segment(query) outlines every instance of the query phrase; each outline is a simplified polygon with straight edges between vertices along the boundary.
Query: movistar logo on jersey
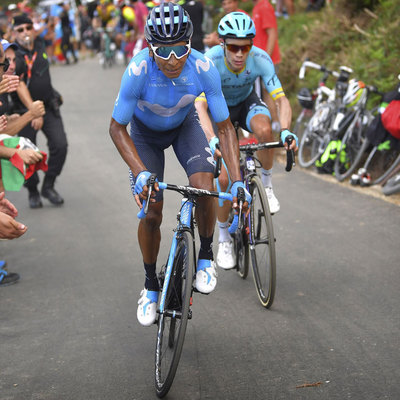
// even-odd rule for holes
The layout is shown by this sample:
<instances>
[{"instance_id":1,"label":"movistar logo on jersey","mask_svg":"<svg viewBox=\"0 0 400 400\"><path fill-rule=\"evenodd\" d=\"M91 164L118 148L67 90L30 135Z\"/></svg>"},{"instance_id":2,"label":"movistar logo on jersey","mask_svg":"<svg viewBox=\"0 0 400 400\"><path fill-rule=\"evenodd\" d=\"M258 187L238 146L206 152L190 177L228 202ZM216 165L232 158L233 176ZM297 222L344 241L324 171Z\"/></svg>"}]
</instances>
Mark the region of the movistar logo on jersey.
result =
<instances>
[{"instance_id":1,"label":"movistar logo on jersey","mask_svg":"<svg viewBox=\"0 0 400 400\"><path fill-rule=\"evenodd\" d=\"M138 108L142 111L144 111L145 107L155 114L162 117L170 117L178 113L181 109L194 102L194 100L197 96L190 94L185 94L174 107L165 107L159 104L153 104L147 101L143 100L139 100L137 104Z\"/></svg>"},{"instance_id":2,"label":"movistar logo on jersey","mask_svg":"<svg viewBox=\"0 0 400 400\"><path fill-rule=\"evenodd\" d=\"M138 67L134 61L131 62L128 68L129 77L130 76L134 75L136 76L140 76L142 72L143 69L144 71L144 73L147 74L147 62L146 60L142 60Z\"/></svg>"},{"instance_id":3,"label":"movistar logo on jersey","mask_svg":"<svg viewBox=\"0 0 400 400\"><path fill-rule=\"evenodd\" d=\"M206 57L205 56L206 61L199 59L196 60L196 67L198 74L202 73L200 71L201 68L204 72L206 72L210 69L211 63L214 67L215 66L213 62L210 58Z\"/></svg>"}]
</instances>

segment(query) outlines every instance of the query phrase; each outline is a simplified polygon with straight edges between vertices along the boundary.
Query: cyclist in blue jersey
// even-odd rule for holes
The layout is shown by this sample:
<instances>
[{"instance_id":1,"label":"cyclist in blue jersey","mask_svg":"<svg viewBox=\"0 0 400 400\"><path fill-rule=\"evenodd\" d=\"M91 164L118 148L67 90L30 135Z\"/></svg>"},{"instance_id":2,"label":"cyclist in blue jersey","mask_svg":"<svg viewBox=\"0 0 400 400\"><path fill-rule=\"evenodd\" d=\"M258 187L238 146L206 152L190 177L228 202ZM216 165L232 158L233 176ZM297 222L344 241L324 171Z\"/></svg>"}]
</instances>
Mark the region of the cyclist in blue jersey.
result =
<instances>
[{"instance_id":1,"label":"cyclist in blue jersey","mask_svg":"<svg viewBox=\"0 0 400 400\"><path fill-rule=\"evenodd\" d=\"M280 81L277 76L271 59L266 52L252 45L256 31L252 19L246 14L242 12L231 12L221 19L218 28L219 36L222 40L222 44L214 47L205 53L205 57L211 59L220 73L223 93L228 106L232 122L237 123L244 129L254 134L259 142L269 142L274 141L271 125L271 116L266 104L255 94L254 85L256 80L261 78L278 107L281 127L281 138L283 142L288 134L293 134L289 132L292 116L292 111L288 100L285 95ZM217 264L224 269L232 269L236 264L232 240L228 231L229 203L225 202L218 210L219 246L217 257ZM280 206L272 188L273 149L258 151L257 156L261 163L261 178L265 187L271 213L279 212ZM200 96L195 103L202 123L210 141L210 147L215 148L215 143L219 140L214 135L207 112L207 105ZM223 169L217 183L220 190L227 190L230 182L228 173ZM294 149L298 149L295 141L290 145Z\"/></svg>"},{"instance_id":2,"label":"cyclist in blue jersey","mask_svg":"<svg viewBox=\"0 0 400 400\"><path fill-rule=\"evenodd\" d=\"M214 65L199 52L191 48L192 24L188 15L180 6L172 3L162 3L152 9L147 18L144 35L149 46L133 57L122 78L120 90L114 108L110 125L110 135L121 155L130 168L131 184L137 205L141 208L141 200L145 199L148 193L147 181L151 173L156 173L159 180L163 180L164 166L164 150L172 145L179 162L185 170L191 186L208 190L213 190L213 178L214 162L208 142L200 124L193 104L194 100L201 92L205 93L213 117L217 124L222 153L227 161L227 167L234 182L231 192L234 197L233 207L237 208L237 189L244 186L240 180L238 143L225 100L222 94L219 74ZM156 183L147 217L139 222L138 238L143 258L145 273L145 285L138 303L137 318L142 325L148 326L155 322L159 288L156 273L156 264L160 243L160 227L162 219L163 196ZM198 199L196 211L200 240L199 260L195 283L197 290L203 293L209 293L215 288L217 280L216 267L213 260L212 245L216 215L215 202L210 196ZM246 190L245 211L251 198ZM131 127L130 136L127 131L128 122Z\"/></svg>"}]
</instances>

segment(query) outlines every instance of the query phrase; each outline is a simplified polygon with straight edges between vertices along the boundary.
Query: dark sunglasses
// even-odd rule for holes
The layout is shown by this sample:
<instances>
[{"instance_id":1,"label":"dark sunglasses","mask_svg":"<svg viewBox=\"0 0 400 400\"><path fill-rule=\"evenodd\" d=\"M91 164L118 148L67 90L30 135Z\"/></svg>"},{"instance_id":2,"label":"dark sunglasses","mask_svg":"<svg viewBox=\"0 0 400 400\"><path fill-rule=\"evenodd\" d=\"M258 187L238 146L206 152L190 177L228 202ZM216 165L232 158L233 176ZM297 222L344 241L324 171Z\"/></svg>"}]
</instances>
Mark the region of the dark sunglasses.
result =
<instances>
[{"instance_id":1,"label":"dark sunglasses","mask_svg":"<svg viewBox=\"0 0 400 400\"><path fill-rule=\"evenodd\" d=\"M21 33L25 31L23 30L30 31L34 28L33 27L32 25L26 25L28 26L18 28L16 29L17 31L17 32Z\"/></svg>"},{"instance_id":2,"label":"dark sunglasses","mask_svg":"<svg viewBox=\"0 0 400 400\"><path fill-rule=\"evenodd\" d=\"M247 53L251 50L252 46L251 44L239 46L239 45L230 44L226 44L226 46L227 50L233 53L237 53L241 50L243 54Z\"/></svg>"},{"instance_id":3,"label":"dark sunglasses","mask_svg":"<svg viewBox=\"0 0 400 400\"><path fill-rule=\"evenodd\" d=\"M2 63L0 63L0 67L1 66L3 67L3 71L6 72L8 70L10 63L9 65L9 61L8 59L4 59L6 60Z\"/></svg>"},{"instance_id":4,"label":"dark sunglasses","mask_svg":"<svg viewBox=\"0 0 400 400\"><path fill-rule=\"evenodd\" d=\"M158 47L151 44L151 48L155 55L160 58L164 60L169 60L172 54L177 58L175 59L180 59L187 55L190 51L191 46L190 47L190 43L185 45L171 46L162 46Z\"/></svg>"}]
</instances>

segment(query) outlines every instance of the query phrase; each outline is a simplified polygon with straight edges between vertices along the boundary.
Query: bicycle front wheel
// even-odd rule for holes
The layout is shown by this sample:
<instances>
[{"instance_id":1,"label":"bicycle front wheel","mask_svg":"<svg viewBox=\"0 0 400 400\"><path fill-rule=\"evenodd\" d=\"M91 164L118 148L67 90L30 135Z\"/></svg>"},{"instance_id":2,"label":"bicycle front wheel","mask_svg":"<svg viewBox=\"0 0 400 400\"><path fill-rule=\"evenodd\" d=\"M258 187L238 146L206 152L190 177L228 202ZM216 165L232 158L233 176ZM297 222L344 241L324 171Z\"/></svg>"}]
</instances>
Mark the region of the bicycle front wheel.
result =
<instances>
[{"instance_id":1,"label":"bicycle front wheel","mask_svg":"<svg viewBox=\"0 0 400 400\"><path fill-rule=\"evenodd\" d=\"M249 254L248 237L246 231L246 225L244 225L242 229L238 230L234 235L234 239L236 256L237 270L239 275L242 279L246 279L248 274L249 266Z\"/></svg>"},{"instance_id":2,"label":"bicycle front wheel","mask_svg":"<svg viewBox=\"0 0 400 400\"><path fill-rule=\"evenodd\" d=\"M351 176L354 171L360 162L369 144L368 140L364 137L365 128L364 119L366 114L360 114L353 122L346 132L341 142L340 148L337 153L334 166L335 177L340 181L342 181Z\"/></svg>"},{"instance_id":3,"label":"bicycle front wheel","mask_svg":"<svg viewBox=\"0 0 400 400\"><path fill-rule=\"evenodd\" d=\"M159 315L155 361L155 383L157 396L161 398L167 394L173 382L180 359L190 312L190 301L192 294L192 288L194 273L194 257L193 236L188 232L182 232L179 236L172 269L165 300L165 310Z\"/></svg>"},{"instance_id":4,"label":"bicycle front wheel","mask_svg":"<svg viewBox=\"0 0 400 400\"><path fill-rule=\"evenodd\" d=\"M305 129L299 145L298 158L299 163L303 168L307 168L313 165L323 153L328 145L331 139L328 133L331 119L333 114L333 110L331 104L322 104L315 112L308 123Z\"/></svg>"},{"instance_id":5,"label":"bicycle front wheel","mask_svg":"<svg viewBox=\"0 0 400 400\"><path fill-rule=\"evenodd\" d=\"M260 178L255 175L251 180L250 187L252 198L250 220L250 248L253 270L253 276L258 296L261 303L265 308L270 308L273 303L276 289L276 264L275 241L272 219L270 212L266 193Z\"/></svg>"}]
</instances>

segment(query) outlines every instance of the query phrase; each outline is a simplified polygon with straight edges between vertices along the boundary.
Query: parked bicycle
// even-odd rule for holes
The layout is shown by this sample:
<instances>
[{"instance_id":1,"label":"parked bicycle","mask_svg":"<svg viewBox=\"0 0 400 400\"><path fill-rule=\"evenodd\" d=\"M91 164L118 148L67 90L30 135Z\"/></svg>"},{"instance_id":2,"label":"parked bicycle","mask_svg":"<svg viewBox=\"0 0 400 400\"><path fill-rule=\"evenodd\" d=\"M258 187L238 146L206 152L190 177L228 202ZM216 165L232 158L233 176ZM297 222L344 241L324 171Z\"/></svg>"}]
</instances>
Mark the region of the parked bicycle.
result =
<instances>
[{"instance_id":1,"label":"parked bicycle","mask_svg":"<svg viewBox=\"0 0 400 400\"><path fill-rule=\"evenodd\" d=\"M155 384L157 396L161 398L167 394L173 382L180 359L184 341L188 320L192 318L192 296L194 289L193 284L197 263L195 253L194 208L196 204L196 199L201 196L211 196L226 200L232 201L232 195L228 193L209 191L186 186L180 186L159 182L159 188L176 191L182 194L181 206L177 216L177 226L174 233L167 262L161 269L158 277L161 291L158 309L156 349L155 354ZM155 175L152 175L148 181L149 193L147 201L143 202L143 207L138 214L138 218L144 218L147 212L147 208L155 180ZM241 205L245 201L244 190L239 188L238 193L239 214L236 219L240 219Z\"/></svg>"},{"instance_id":2,"label":"parked bicycle","mask_svg":"<svg viewBox=\"0 0 400 400\"><path fill-rule=\"evenodd\" d=\"M306 96L303 90L303 100L301 95L299 100L310 109L311 103L313 112L309 120L304 117L308 114L305 107L297 120L294 133L301 135L298 155L299 163L302 167L307 168L315 164L324 152L330 142L335 138L340 137L351 120L347 114L347 110L343 102L343 98L347 90L349 78L353 70L345 66L340 66L340 72L332 71L325 67L310 61L306 60L300 69L299 78L304 79L306 68L314 68L324 73L320 81L318 87L311 96ZM331 89L325 84L329 76L334 76L336 80L334 88Z\"/></svg>"},{"instance_id":3,"label":"parked bicycle","mask_svg":"<svg viewBox=\"0 0 400 400\"><path fill-rule=\"evenodd\" d=\"M259 300L264 307L269 308L273 305L276 288L276 262L275 239L272 219L265 190L261 180L256 170L262 166L255 154L258 150L283 147L282 142L271 142L269 143L256 143L241 145L239 147L241 155L240 166L242 179L252 197L252 201L248 216L242 215L243 220L238 229L235 223L231 224L230 231L233 238L237 263L236 268L240 277L244 279L248 276L250 254L252 262L254 282ZM286 171L290 171L294 163L294 151L288 150L287 155ZM287 141L289 147L293 140L293 136L288 136Z\"/></svg>"}]
</instances>

